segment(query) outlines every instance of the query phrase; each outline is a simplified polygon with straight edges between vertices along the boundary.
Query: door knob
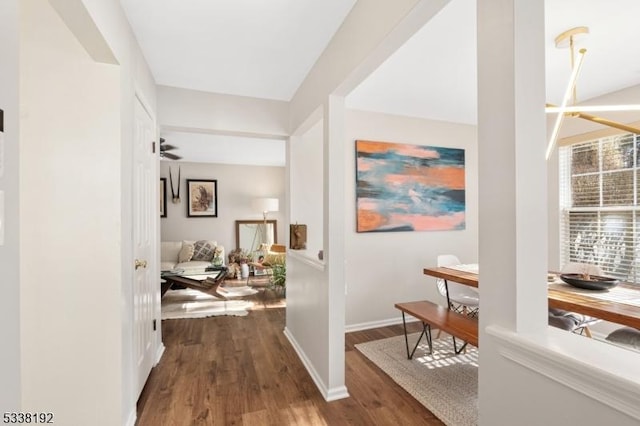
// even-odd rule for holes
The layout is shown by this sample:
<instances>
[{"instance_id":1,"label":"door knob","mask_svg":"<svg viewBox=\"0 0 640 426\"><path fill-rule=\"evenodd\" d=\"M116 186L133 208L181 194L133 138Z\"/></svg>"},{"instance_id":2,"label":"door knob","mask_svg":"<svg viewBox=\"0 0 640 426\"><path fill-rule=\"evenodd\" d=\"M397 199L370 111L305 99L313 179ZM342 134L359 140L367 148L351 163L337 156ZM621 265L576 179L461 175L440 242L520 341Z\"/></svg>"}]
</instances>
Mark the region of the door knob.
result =
<instances>
[{"instance_id":1,"label":"door knob","mask_svg":"<svg viewBox=\"0 0 640 426\"><path fill-rule=\"evenodd\" d=\"M142 268L146 268L147 266L147 262L148 261L144 260L135 259L135 268L136 270L142 267Z\"/></svg>"}]
</instances>

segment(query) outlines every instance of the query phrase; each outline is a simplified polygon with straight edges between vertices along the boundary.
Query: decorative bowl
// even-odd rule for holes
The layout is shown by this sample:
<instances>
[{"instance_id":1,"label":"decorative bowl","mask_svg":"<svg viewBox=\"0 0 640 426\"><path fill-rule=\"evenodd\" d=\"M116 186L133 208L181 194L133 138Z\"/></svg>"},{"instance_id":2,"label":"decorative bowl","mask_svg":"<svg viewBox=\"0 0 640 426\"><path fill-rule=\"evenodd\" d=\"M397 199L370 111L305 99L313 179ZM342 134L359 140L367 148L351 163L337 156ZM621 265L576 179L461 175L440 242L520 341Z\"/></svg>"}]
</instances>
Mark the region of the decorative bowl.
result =
<instances>
[{"instance_id":1,"label":"decorative bowl","mask_svg":"<svg viewBox=\"0 0 640 426\"><path fill-rule=\"evenodd\" d=\"M591 290L604 290L612 288L619 284L619 280L613 278L594 275L590 275L588 280L584 278L583 274L561 274L560 278L566 283L579 288Z\"/></svg>"}]
</instances>

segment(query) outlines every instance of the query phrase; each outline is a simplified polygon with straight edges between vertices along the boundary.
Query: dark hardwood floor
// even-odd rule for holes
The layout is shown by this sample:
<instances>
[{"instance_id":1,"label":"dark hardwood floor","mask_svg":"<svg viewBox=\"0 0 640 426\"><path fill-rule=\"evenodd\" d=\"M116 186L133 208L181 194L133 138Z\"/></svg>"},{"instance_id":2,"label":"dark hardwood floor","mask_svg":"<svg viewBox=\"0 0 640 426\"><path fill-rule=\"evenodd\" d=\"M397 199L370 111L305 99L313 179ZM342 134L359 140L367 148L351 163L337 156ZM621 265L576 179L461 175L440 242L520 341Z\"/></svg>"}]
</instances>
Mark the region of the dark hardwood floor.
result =
<instances>
[{"instance_id":1,"label":"dark hardwood floor","mask_svg":"<svg viewBox=\"0 0 640 426\"><path fill-rule=\"evenodd\" d=\"M346 384L351 397L326 403L283 333L285 322L284 301L267 292L256 297L254 309L245 317L231 317L223 316L201 319L168 320L162 322L163 338L166 349L161 361L153 370L138 402L138 426L180 425L443 425L440 421L355 349L354 344L402 334L402 325L346 334Z\"/></svg>"}]
</instances>

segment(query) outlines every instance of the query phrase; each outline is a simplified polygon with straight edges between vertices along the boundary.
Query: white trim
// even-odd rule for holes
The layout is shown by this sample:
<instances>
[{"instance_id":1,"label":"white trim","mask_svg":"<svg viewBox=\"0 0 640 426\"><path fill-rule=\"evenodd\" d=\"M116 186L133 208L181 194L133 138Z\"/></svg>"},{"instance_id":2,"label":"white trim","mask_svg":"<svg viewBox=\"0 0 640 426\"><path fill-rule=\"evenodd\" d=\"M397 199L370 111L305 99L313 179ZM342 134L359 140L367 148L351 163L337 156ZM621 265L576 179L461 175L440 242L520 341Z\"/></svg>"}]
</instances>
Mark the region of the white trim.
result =
<instances>
[{"instance_id":1,"label":"white trim","mask_svg":"<svg viewBox=\"0 0 640 426\"><path fill-rule=\"evenodd\" d=\"M143 92L136 82L134 85L134 96L141 104L144 109L152 120L154 128L154 134L157 135L158 131L157 122L155 112L151 105L153 105L149 102L148 102Z\"/></svg>"},{"instance_id":2,"label":"white trim","mask_svg":"<svg viewBox=\"0 0 640 426\"><path fill-rule=\"evenodd\" d=\"M194 133L212 135L230 136L239 137L244 137L260 139L279 140L287 141L289 138L287 134L266 133L262 132L258 133L256 132L232 130L218 129L201 128L170 125L160 125L160 133L169 132Z\"/></svg>"},{"instance_id":3,"label":"white trim","mask_svg":"<svg viewBox=\"0 0 640 426\"><path fill-rule=\"evenodd\" d=\"M89 56L98 63L113 65L121 65L116 55L92 16L88 10L86 5L81 3L79 7L77 2L70 2L66 0L50 0L50 4L56 11L58 15L64 22L66 27L70 30Z\"/></svg>"},{"instance_id":4,"label":"white trim","mask_svg":"<svg viewBox=\"0 0 640 426\"><path fill-rule=\"evenodd\" d=\"M301 347L286 327L284 328L284 334L291 344L319 390L327 402L349 397L348 391L345 385L334 388L327 388L326 386Z\"/></svg>"},{"instance_id":5,"label":"white trim","mask_svg":"<svg viewBox=\"0 0 640 426\"><path fill-rule=\"evenodd\" d=\"M325 398L326 401L329 402L341 399L347 398L350 396L346 387L347 386L340 386L338 387L329 389Z\"/></svg>"},{"instance_id":6,"label":"white trim","mask_svg":"<svg viewBox=\"0 0 640 426\"><path fill-rule=\"evenodd\" d=\"M125 426L135 426L136 420L137 420L136 405L134 405L134 408L130 413L126 421Z\"/></svg>"},{"instance_id":7,"label":"white trim","mask_svg":"<svg viewBox=\"0 0 640 426\"><path fill-rule=\"evenodd\" d=\"M640 421L640 374L637 369L637 354L630 351L551 328L549 328L546 339L533 339L498 326L490 326L486 328L487 334L495 338L500 354L506 358L597 401Z\"/></svg>"},{"instance_id":8,"label":"white trim","mask_svg":"<svg viewBox=\"0 0 640 426\"><path fill-rule=\"evenodd\" d=\"M154 364L154 366L158 364L160 361L163 354L165 350L165 347L162 341L160 341L160 343L156 350L156 356Z\"/></svg>"},{"instance_id":9,"label":"white trim","mask_svg":"<svg viewBox=\"0 0 640 426\"><path fill-rule=\"evenodd\" d=\"M305 250L288 250L287 253L288 256L316 269L320 271L325 271L325 265L324 261L321 261L315 258L309 256Z\"/></svg>"},{"instance_id":10,"label":"white trim","mask_svg":"<svg viewBox=\"0 0 640 426\"><path fill-rule=\"evenodd\" d=\"M324 110L322 105L320 105L301 123L298 126L291 134L290 137L300 137L306 133L310 129L318 123L324 119Z\"/></svg>"},{"instance_id":11,"label":"white trim","mask_svg":"<svg viewBox=\"0 0 640 426\"><path fill-rule=\"evenodd\" d=\"M378 328L393 325L402 324L402 318L395 317L390 319L366 322L357 324L347 325L345 327L345 333L347 333ZM418 320L412 317L408 317L406 320L407 323L413 322L417 322Z\"/></svg>"}]
</instances>

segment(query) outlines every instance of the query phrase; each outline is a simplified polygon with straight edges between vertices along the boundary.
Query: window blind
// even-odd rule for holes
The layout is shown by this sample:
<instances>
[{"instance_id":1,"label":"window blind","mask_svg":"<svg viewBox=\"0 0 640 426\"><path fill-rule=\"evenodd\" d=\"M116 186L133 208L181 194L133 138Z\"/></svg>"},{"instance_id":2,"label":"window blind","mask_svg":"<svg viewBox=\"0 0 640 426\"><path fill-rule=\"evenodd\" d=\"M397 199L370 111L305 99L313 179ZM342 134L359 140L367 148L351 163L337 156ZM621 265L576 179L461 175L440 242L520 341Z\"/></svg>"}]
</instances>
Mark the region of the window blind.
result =
<instances>
[{"instance_id":1,"label":"window blind","mask_svg":"<svg viewBox=\"0 0 640 426\"><path fill-rule=\"evenodd\" d=\"M631 282L640 283L640 207L638 203L640 186L640 174L638 168L640 149L640 137L634 133L604 138L559 148L560 171L561 247L562 263L577 262L597 264L602 268L606 275L615 277Z\"/></svg>"}]
</instances>

